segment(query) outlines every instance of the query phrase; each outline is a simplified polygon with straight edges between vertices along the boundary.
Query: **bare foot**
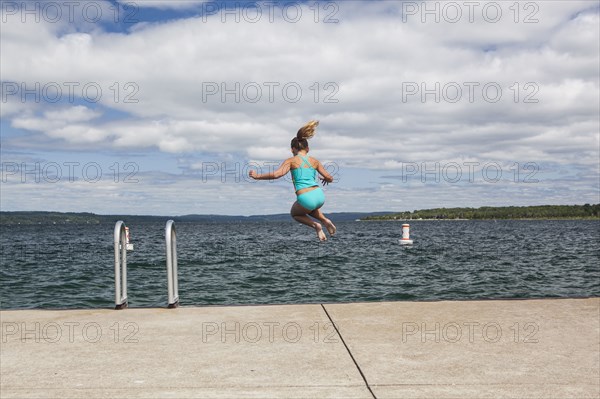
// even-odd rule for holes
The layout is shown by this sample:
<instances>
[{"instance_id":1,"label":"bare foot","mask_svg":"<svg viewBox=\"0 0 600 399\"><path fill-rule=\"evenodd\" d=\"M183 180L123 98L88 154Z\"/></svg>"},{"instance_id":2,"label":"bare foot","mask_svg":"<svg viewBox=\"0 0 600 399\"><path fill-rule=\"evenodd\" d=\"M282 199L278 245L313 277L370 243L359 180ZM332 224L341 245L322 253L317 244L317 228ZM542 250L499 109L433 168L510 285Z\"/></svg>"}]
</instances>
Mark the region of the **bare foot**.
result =
<instances>
[{"instance_id":1,"label":"bare foot","mask_svg":"<svg viewBox=\"0 0 600 399\"><path fill-rule=\"evenodd\" d=\"M325 219L324 223L330 235L334 235L336 232L336 227L329 219Z\"/></svg>"},{"instance_id":2,"label":"bare foot","mask_svg":"<svg viewBox=\"0 0 600 399\"><path fill-rule=\"evenodd\" d=\"M317 235L320 241L326 241L327 239L327 238L324 232L323 232L321 224L317 223L315 223L315 229L317 233Z\"/></svg>"}]
</instances>

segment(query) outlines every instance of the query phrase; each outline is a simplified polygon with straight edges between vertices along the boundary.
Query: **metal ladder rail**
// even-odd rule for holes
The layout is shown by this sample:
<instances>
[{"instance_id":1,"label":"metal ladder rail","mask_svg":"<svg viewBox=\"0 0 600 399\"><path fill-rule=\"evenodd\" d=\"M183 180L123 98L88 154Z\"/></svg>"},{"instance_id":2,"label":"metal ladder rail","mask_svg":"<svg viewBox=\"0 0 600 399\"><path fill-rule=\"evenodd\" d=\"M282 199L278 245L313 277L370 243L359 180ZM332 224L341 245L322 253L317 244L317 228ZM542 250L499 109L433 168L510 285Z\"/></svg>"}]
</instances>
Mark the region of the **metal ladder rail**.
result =
<instances>
[{"instance_id":1,"label":"metal ladder rail","mask_svg":"<svg viewBox=\"0 0 600 399\"><path fill-rule=\"evenodd\" d=\"M127 228L123 221L119 221L115 224L114 235L115 281L115 309L122 309L128 307L127 298L127 250L134 247L128 243L127 236ZM173 220L168 220L165 229L165 237L167 261L168 308L175 308L179 306L178 283L177 248L176 241L176 230Z\"/></svg>"},{"instance_id":2,"label":"metal ladder rail","mask_svg":"<svg viewBox=\"0 0 600 399\"><path fill-rule=\"evenodd\" d=\"M115 282L115 309L122 309L127 307L127 252L126 227L123 221L119 221L115 223L114 234L114 248Z\"/></svg>"},{"instance_id":3,"label":"metal ladder rail","mask_svg":"<svg viewBox=\"0 0 600 399\"><path fill-rule=\"evenodd\" d=\"M173 219L166 222L165 232L166 252L166 256L168 295L168 308L175 308L179 306L178 283L177 247L176 242L176 231Z\"/></svg>"}]
</instances>

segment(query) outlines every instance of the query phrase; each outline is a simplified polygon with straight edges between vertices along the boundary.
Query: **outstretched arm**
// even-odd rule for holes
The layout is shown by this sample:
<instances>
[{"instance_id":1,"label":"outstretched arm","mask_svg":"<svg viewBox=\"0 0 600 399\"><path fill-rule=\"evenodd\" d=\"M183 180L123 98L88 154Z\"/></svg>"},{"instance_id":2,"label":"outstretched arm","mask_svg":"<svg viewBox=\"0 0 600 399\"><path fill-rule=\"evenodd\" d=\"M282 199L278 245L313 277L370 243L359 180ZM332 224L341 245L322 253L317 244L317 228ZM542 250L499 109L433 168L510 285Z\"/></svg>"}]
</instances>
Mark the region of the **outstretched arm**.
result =
<instances>
[{"instance_id":1,"label":"outstretched arm","mask_svg":"<svg viewBox=\"0 0 600 399\"><path fill-rule=\"evenodd\" d=\"M253 170L250 171L249 174L250 177L256 180L270 180L277 179L283 176L289 172L290 168L290 160L288 159L282 163L282 164L278 169L273 172L269 173L260 174Z\"/></svg>"},{"instance_id":2,"label":"outstretched arm","mask_svg":"<svg viewBox=\"0 0 600 399\"><path fill-rule=\"evenodd\" d=\"M326 185L333 182L333 178L324 167L319 160L318 162L317 171L321 176L321 180L323 185Z\"/></svg>"}]
</instances>

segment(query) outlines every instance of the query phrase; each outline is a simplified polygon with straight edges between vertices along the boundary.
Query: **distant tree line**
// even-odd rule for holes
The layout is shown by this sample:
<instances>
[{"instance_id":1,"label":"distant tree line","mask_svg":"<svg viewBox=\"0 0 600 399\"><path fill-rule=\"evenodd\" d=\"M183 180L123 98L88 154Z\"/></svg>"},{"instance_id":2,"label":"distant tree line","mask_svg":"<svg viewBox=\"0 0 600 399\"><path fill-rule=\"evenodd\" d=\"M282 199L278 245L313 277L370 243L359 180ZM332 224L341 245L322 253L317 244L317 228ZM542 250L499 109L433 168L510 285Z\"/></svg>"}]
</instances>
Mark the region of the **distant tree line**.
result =
<instances>
[{"instance_id":1,"label":"distant tree line","mask_svg":"<svg viewBox=\"0 0 600 399\"><path fill-rule=\"evenodd\" d=\"M71 224L107 224L122 220L128 224L153 223L165 223L168 219L172 219L177 223L223 223L282 222L294 223L288 213L282 214L239 216L205 214L201 215L195 214L176 216L130 215L100 215L92 213L87 213L40 211L1 211L0 216L0 225L14 225ZM353 221L360 218L392 213L388 212L364 213L342 212L329 214L337 221Z\"/></svg>"},{"instance_id":2,"label":"distant tree line","mask_svg":"<svg viewBox=\"0 0 600 399\"><path fill-rule=\"evenodd\" d=\"M477 220L496 219L593 219L600 218L600 204L591 205L586 203L585 205L550 205L517 207L513 206L505 207L456 208L442 208L419 210L388 214L388 215L366 217L360 220L399 220L422 219L473 219Z\"/></svg>"},{"instance_id":3,"label":"distant tree line","mask_svg":"<svg viewBox=\"0 0 600 399\"><path fill-rule=\"evenodd\" d=\"M586 205L553 205L518 207L447 208L442 208L410 211L397 213L390 212L370 213L331 213L332 218L339 221L368 220L452 219L555 219L559 218L570 219L600 219L600 204ZM216 223L233 222L290 221L289 214L244 216L206 215L189 215L169 217L164 216L138 215L99 215L92 213L74 213L25 211L21 212L11 212L1 211L0 216L0 225L10 225L21 224L25 225L50 224L91 224L114 223L118 220L123 220L129 223L162 223L171 218L177 222L211 222Z\"/></svg>"},{"instance_id":4,"label":"distant tree line","mask_svg":"<svg viewBox=\"0 0 600 399\"><path fill-rule=\"evenodd\" d=\"M99 215L92 213L88 213L84 212L80 213L70 212L66 213L60 212L28 211L18 211L14 212L0 212L0 225L11 225L18 224L27 225L50 224L91 224L114 223L118 220L123 220L125 217L127 221L144 222L151 222L157 220L161 220L166 219L153 216L139 216L135 215L131 216L119 215Z\"/></svg>"},{"instance_id":5,"label":"distant tree line","mask_svg":"<svg viewBox=\"0 0 600 399\"><path fill-rule=\"evenodd\" d=\"M73 213L51 212L0 212L0 224L4 225L15 224L65 224L69 223L84 224L97 224L101 222L101 218L91 213Z\"/></svg>"}]
</instances>

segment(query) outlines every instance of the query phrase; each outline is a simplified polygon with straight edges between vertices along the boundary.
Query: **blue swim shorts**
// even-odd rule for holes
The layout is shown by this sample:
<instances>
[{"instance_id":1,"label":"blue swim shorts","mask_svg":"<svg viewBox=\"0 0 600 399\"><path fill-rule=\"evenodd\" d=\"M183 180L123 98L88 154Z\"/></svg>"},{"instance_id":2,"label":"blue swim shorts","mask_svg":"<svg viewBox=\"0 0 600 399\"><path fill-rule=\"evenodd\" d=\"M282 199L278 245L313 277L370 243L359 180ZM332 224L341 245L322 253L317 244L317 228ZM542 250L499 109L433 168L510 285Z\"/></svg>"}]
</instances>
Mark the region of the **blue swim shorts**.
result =
<instances>
[{"instance_id":1,"label":"blue swim shorts","mask_svg":"<svg viewBox=\"0 0 600 399\"><path fill-rule=\"evenodd\" d=\"M321 207L325 201L325 196L323 190L318 186L316 189L303 193L297 196L297 202L303 207L310 211L314 210Z\"/></svg>"}]
</instances>

